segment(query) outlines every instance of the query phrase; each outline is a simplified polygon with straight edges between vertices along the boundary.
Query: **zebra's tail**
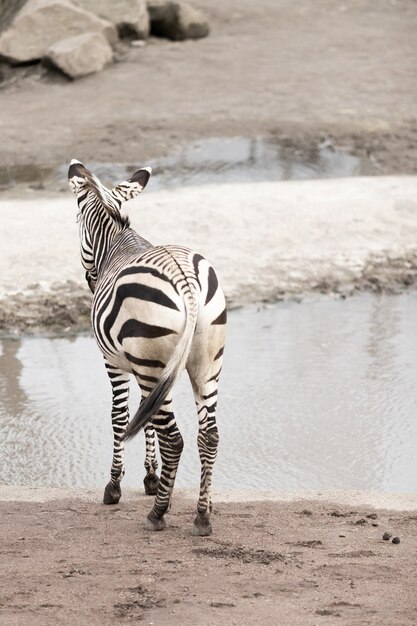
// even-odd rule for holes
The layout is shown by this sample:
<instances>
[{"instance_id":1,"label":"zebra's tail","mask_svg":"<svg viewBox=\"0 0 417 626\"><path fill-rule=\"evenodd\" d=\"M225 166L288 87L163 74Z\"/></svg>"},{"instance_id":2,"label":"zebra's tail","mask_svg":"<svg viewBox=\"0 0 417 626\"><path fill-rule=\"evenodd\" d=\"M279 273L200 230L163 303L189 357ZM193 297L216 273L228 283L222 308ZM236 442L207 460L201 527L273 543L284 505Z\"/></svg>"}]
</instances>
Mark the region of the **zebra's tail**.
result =
<instances>
[{"instance_id":1,"label":"zebra's tail","mask_svg":"<svg viewBox=\"0 0 417 626\"><path fill-rule=\"evenodd\" d=\"M183 333L159 380L151 392L146 398L142 400L136 413L130 422L125 433L122 438L125 441L132 438L143 428L150 422L154 415L156 415L184 368L189 354L193 338L197 320L197 312L198 304L196 294L191 290L185 299L186 320Z\"/></svg>"}]
</instances>

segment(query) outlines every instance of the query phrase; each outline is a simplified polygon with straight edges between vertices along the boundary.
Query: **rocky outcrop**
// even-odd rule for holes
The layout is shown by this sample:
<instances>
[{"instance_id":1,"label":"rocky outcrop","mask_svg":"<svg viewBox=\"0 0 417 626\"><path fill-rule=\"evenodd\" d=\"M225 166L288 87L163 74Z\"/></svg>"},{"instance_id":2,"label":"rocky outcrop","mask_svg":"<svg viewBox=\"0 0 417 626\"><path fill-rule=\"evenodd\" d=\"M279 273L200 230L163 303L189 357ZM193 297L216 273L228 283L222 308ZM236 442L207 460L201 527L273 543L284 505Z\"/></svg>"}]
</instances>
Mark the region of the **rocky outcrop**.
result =
<instances>
[{"instance_id":1,"label":"rocky outcrop","mask_svg":"<svg viewBox=\"0 0 417 626\"><path fill-rule=\"evenodd\" d=\"M148 0L147 3L149 13L151 28L151 34L155 36L162 37L177 41L206 37L209 33L209 25L207 20L203 13L186 3L166 0Z\"/></svg>"},{"instance_id":2,"label":"rocky outcrop","mask_svg":"<svg viewBox=\"0 0 417 626\"><path fill-rule=\"evenodd\" d=\"M209 25L204 15L187 3L163 0L0 0L0 63L5 61L12 66L37 63L42 60L46 66L57 68L72 79L99 71L114 57L110 45L115 46L116 61L127 47L116 45L120 37L131 39L131 45L142 45L149 34L177 41L206 37L209 32ZM15 71L3 63L0 67L0 83L6 74Z\"/></svg>"},{"instance_id":3,"label":"rocky outcrop","mask_svg":"<svg viewBox=\"0 0 417 626\"><path fill-rule=\"evenodd\" d=\"M105 37L100 33L93 33L91 32L67 38L57 42L50 47L46 53L44 60L45 65L58 69L69 77L75 79L102 70L106 64L111 62L113 53L111 48Z\"/></svg>"},{"instance_id":4,"label":"rocky outcrop","mask_svg":"<svg viewBox=\"0 0 417 626\"><path fill-rule=\"evenodd\" d=\"M117 39L117 31L111 23L87 11L75 6L67 0L28 0L21 10L17 13L10 27L0 35L0 56L13 64L33 62L41 59L52 45L63 39L88 32L98 32L105 36L110 43L115 43Z\"/></svg>"},{"instance_id":5,"label":"rocky outcrop","mask_svg":"<svg viewBox=\"0 0 417 626\"><path fill-rule=\"evenodd\" d=\"M74 0L74 3L85 10L89 11L112 23L116 27L121 38L142 39L146 39L149 34L149 17L145 0Z\"/></svg>"}]
</instances>

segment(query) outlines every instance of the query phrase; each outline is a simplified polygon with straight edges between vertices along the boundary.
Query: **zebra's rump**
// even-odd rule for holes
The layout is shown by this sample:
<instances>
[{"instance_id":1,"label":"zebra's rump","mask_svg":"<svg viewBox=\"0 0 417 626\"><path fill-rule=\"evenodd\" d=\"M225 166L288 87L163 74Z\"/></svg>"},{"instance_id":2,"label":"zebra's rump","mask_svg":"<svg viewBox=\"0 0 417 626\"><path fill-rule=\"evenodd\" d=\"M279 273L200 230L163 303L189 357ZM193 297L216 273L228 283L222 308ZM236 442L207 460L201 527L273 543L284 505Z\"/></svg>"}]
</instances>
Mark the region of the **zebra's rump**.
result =
<instances>
[{"instance_id":1,"label":"zebra's rump","mask_svg":"<svg viewBox=\"0 0 417 626\"><path fill-rule=\"evenodd\" d=\"M164 367L182 335L187 317L187 306L193 306L196 310L198 331L202 324L224 324L226 320L224 297L213 268L204 257L187 248L175 246L158 246L150 248L138 257L132 257L128 260L116 254L97 283L92 310L92 322L97 341L104 355L125 369L129 369L134 364L152 367Z\"/></svg>"}]
</instances>

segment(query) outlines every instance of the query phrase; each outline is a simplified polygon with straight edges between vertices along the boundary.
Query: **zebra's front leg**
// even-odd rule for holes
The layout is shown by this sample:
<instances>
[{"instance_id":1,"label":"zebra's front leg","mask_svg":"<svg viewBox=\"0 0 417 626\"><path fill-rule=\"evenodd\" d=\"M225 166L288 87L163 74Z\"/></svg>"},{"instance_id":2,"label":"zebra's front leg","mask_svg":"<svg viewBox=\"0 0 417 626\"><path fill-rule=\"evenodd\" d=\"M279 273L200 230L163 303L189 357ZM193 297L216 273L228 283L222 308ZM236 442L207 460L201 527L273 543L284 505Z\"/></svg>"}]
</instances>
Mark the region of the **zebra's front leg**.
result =
<instances>
[{"instance_id":1,"label":"zebra's front leg","mask_svg":"<svg viewBox=\"0 0 417 626\"><path fill-rule=\"evenodd\" d=\"M124 461L124 444L121 438L126 430L129 418L129 410L128 406L130 375L123 371L113 367L106 363L106 367L112 387L112 411L111 415L114 439L113 450L113 457L111 471L111 479L105 488L103 500L104 504L117 504L121 496L121 489L120 484L125 472Z\"/></svg>"},{"instance_id":2,"label":"zebra's front leg","mask_svg":"<svg viewBox=\"0 0 417 626\"><path fill-rule=\"evenodd\" d=\"M156 456L155 437L155 429L151 426L145 426L145 430L146 453L144 467L145 465L146 474L144 481L145 495L156 495L159 481L156 471L158 465Z\"/></svg>"},{"instance_id":3,"label":"zebra's front leg","mask_svg":"<svg viewBox=\"0 0 417 626\"><path fill-rule=\"evenodd\" d=\"M183 440L180 432L177 426L174 415L171 408L171 400L166 400L163 404L160 410L153 420L153 425L157 433L162 464L161 473L154 505L150 513L148 514L145 526L148 530L154 531L161 530L166 526L164 516L170 507L173 488L178 467L183 447Z\"/></svg>"}]
</instances>

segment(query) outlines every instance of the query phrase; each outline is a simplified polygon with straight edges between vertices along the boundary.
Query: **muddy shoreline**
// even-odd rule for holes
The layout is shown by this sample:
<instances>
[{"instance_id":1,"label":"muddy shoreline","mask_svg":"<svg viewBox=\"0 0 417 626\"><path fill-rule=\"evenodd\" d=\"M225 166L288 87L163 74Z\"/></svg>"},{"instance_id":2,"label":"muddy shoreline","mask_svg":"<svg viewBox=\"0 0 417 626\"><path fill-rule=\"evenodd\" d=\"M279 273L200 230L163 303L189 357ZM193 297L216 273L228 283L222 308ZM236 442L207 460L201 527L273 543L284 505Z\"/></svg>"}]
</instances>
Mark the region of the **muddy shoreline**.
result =
<instances>
[{"instance_id":1,"label":"muddy shoreline","mask_svg":"<svg viewBox=\"0 0 417 626\"><path fill-rule=\"evenodd\" d=\"M149 499L138 493L128 494L115 507L107 507L92 499L85 500L81 491L79 496L34 501L2 500L1 533L9 539L0 549L5 562L0 577L0 616L10 625L87 624L147 623L163 626L198 624L205 625L283 623L311 626L335 620L340 624L362 623L404 625L414 624L417 608L414 590L416 533L416 509L395 510L351 502L307 500L273 501L214 501L213 536L205 538L192 537L190 531L196 503L180 493L175 494L173 509L167 517L167 529L159 534L143 530L143 519L150 505ZM386 531L401 537L398 546L381 538Z\"/></svg>"},{"instance_id":2,"label":"muddy shoreline","mask_svg":"<svg viewBox=\"0 0 417 626\"><path fill-rule=\"evenodd\" d=\"M204 132L197 132L191 135L186 134L174 142L168 142L163 150L155 150L153 136L141 145L140 156L136 153L127 154L123 146L115 146L110 157L116 168L122 164L128 164L127 171L131 173L145 161L155 163L153 172L164 173L164 167L159 167L158 162L175 161L176 156L191 145L219 140L229 141L244 140L256 142L261 140L280 151L289 164L297 158L307 163L316 159L320 146L328 146L330 150L356 158L358 162L358 175L366 176L417 175L417 126L413 123L408 123L401 127L389 130L373 130L324 124L316 128L308 125L288 123L282 128L273 127L255 132L247 128L218 130L210 133ZM50 154L35 159L24 151L18 158L8 159L0 154L0 191L4 198L17 198L39 191L53 195L59 192L68 192L65 174L69 162L65 159L60 162L59 157L52 161ZM89 157L95 164L106 163L109 155L98 150L94 157ZM188 173L179 162L179 178ZM79 154L75 146L68 154Z\"/></svg>"},{"instance_id":3,"label":"muddy shoreline","mask_svg":"<svg viewBox=\"0 0 417 626\"><path fill-rule=\"evenodd\" d=\"M91 306L91 294L86 287L68 281L64 283L55 283L47 291L35 287L31 293L19 293L4 297L0 301L0 338L11 338L26 335L40 335L48 337L61 336L69 336L91 332L90 310ZM338 279L330 276L315 286L301 286L289 292L264 297L260 300L251 302L228 299L228 311L246 306L273 304L285 301L301 302L315 297L326 296L343 299L361 293L383 294L395 295L417 289L417 254L407 258L387 260L383 262L370 262L361 275L349 284L341 284Z\"/></svg>"}]
</instances>

